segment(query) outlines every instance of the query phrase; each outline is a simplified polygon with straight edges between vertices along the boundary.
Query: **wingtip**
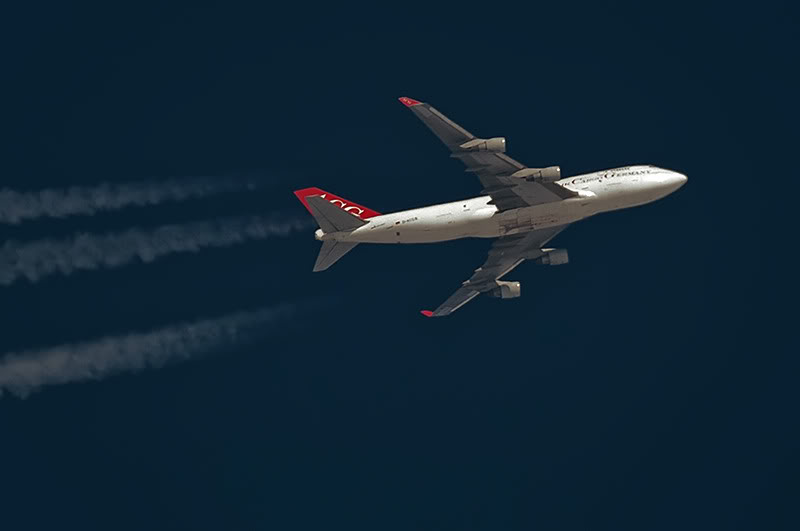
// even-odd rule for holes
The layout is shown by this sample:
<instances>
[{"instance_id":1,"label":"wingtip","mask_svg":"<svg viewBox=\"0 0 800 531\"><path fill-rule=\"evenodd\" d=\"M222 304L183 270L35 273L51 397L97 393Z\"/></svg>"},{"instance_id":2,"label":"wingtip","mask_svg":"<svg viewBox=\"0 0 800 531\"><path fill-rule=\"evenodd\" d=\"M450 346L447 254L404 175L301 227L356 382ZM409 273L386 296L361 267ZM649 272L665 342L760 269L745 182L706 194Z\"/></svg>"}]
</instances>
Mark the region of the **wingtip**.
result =
<instances>
[{"instance_id":1,"label":"wingtip","mask_svg":"<svg viewBox=\"0 0 800 531\"><path fill-rule=\"evenodd\" d=\"M428 317L432 317L433 315L433 311L427 310L421 310L420 313L425 316Z\"/></svg>"},{"instance_id":2,"label":"wingtip","mask_svg":"<svg viewBox=\"0 0 800 531\"><path fill-rule=\"evenodd\" d=\"M406 97L401 97L399 98L398 98L400 102L404 104L405 106L410 107L421 104L422 103L414 99Z\"/></svg>"}]
</instances>

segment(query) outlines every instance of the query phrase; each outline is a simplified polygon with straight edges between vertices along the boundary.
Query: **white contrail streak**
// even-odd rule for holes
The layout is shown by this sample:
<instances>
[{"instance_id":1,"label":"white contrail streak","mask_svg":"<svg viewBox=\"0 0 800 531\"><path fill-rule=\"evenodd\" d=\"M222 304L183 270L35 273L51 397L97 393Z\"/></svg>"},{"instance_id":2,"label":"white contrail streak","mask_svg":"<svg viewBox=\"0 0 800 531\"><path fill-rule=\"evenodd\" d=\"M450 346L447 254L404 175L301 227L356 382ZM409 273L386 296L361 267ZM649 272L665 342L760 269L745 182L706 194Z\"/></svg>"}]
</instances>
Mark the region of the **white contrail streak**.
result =
<instances>
[{"instance_id":1,"label":"white contrail streak","mask_svg":"<svg viewBox=\"0 0 800 531\"><path fill-rule=\"evenodd\" d=\"M123 232L102 234L85 233L61 240L48 239L29 242L8 241L0 249L0 284L8 285L23 277L34 283L47 276L57 274L70 275L76 271L119 267L130 263L137 259L147 263L169 254L181 252L196 252L204 248L229 246L252 240L260 240L275 236L285 236L294 231L310 227L310 220L267 218L259 216L252 216L191 223L182 225L165 225L152 230L132 229Z\"/></svg>"},{"instance_id":2,"label":"white contrail streak","mask_svg":"<svg viewBox=\"0 0 800 531\"><path fill-rule=\"evenodd\" d=\"M45 386L100 379L123 372L133 372L148 368L158 368L167 364L205 355L230 347L254 341L269 332L269 324L288 317L298 311L316 305L310 302L306 304L290 303L249 312L231 314L224 317L174 325L149 332L107 337L83 343L67 344L45 349L10 353L0 357L0 397L6 391L23 398Z\"/></svg>"},{"instance_id":3,"label":"white contrail streak","mask_svg":"<svg viewBox=\"0 0 800 531\"><path fill-rule=\"evenodd\" d=\"M91 215L101 211L117 210L130 206L150 206L169 201L178 202L230 191L255 188L258 181L253 179L222 177L197 177L193 178L173 178L161 181L148 181L124 183L103 183L93 186L74 186L67 188L58 188L27 192L20 192L5 188L0 190L0 223L17 224L25 220L47 217L60 218L75 215Z\"/></svg>"}]
</instances>

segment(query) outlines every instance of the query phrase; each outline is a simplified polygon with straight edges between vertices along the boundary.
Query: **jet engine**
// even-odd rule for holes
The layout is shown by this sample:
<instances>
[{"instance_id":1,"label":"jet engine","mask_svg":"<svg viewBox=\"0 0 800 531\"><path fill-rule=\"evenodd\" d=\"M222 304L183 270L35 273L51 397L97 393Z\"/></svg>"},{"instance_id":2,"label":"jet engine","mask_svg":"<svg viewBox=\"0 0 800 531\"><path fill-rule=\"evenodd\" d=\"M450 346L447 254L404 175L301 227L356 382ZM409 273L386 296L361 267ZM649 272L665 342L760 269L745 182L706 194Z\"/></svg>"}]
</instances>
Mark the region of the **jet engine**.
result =
<instances>
[{"instance_id":1,"label":"jet engine","mask_svg":"<svg viewBox=\"0 0 800 531\"><path fill-rule=\"evenodd\" d=\"M543 265L560 265L568 263L569 261L568 253L566 249L541 249L545 254L536 260L536 263Z\"/></svg>"},{"instance_id":2,"label":"jet engine","mask_svg":"<svg viewBox=\"0 0 800 531\"><path fill-rule=\"evenodd\" d=\"M504 153L506 150L506 139L503 137L494 137L496 138L482 139L477 138L464 143L459 146L462 149L466 151L483 151Z\"/></svg>"},{"instance_id":3,"label":"jet engine","mask_svg":"<svg viewBox=\"0 0 800 531\"><path fill-rule=\"evenodd\" d=\"M521 284L517 281L504 281L496 280L497 287L488 292L488 295L493 297L505 299L520 297L521 293Z\"/></svg>"},{"instance_id":4,"label":"jet engine","mask_svg":"<svg viewBox=\"0 0 800 531\"><path fill-rule=\"evenodd\" d=\"M527 168L518 171L512 174L511 177L522 178L529 182L548 183L554 182L561 179L560 168L559 166L550 166L552 167L540 168Z\"/></svg>"}]
</instances>

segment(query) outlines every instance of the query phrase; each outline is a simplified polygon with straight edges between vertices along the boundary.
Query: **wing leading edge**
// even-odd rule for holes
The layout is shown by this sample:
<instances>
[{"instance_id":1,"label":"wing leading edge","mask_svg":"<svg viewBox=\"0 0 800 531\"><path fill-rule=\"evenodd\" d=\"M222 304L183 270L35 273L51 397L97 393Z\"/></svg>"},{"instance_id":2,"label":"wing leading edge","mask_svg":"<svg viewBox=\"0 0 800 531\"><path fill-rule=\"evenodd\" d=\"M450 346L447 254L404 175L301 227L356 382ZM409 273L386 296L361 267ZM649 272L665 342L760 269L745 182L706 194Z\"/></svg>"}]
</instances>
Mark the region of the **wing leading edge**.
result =
<instances>
[{"instance_id":1,"label":"wing leading edge","mask_svg":"<svg viewBox=\"0 0 800 531\"><path fill-rule=\"evenodd\" d=\"M529 168L505 154L505 139L495 139L501 151L482 150L479 145L485 142L448 118L432 106L406 97L402 97L398 99L415 114L451 151L451 157L461 160L466 167L466 172L476 174L483 186L482 192L491 196L493 202L500 211L558 201L577 194L555 183L539 182L531 182L523 176Z\"/></svg>"},{"instance_id":2,"label":"wing leading edge","mask_svg":"<svg viewBox=\"0 0 800 531\"><path fill-rule=\"evenodd\" d=\"M487 259L462 286L434 311L422 311L423 315L430 317L437 317L449 315L473 299L481 293L490 291L496 288L499 279L526 260L539 258L544 254L540 249L569 225L563 225L556 227L548 228L515 235L501 237L494 241L489 251Z\"/></svg>"}]
</instances>

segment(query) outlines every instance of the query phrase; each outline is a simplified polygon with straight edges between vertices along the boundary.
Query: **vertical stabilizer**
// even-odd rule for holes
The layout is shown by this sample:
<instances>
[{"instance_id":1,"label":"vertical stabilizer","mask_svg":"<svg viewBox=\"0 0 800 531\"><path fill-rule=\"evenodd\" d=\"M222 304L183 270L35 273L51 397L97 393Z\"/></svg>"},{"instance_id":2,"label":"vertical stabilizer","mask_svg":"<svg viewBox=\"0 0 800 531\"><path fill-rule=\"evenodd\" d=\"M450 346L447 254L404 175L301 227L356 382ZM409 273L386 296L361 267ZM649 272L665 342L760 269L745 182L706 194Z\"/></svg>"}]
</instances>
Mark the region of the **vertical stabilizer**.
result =
<instances>
[{"instance_id":1,"label":"vertical stabilizer","mask_svg":"<svg viewBox=\"0 0 800 531\"><path fill-rule=\"evenodd\" d=\"M380 215L380 213L365 206L359 204L326 191L315 187L305 188L306 189L296 190L294 193L299 200L310 210L311 210L306 199L311 196L318 196L337 206L343 210L365 220Z\"/></svg>"},{"instance_id":2,"label":"vertical stabilizer","mask_svg":"<svg viewBox=\"0 0 800 531\"><path fill-rule=\"evenodd\" d=\"M351 231L365 224L367 222L343 210L320 196L311 196L305 199L309 209L321 228L325 233L344 232Z\"/></svg>"}]
</instances>

